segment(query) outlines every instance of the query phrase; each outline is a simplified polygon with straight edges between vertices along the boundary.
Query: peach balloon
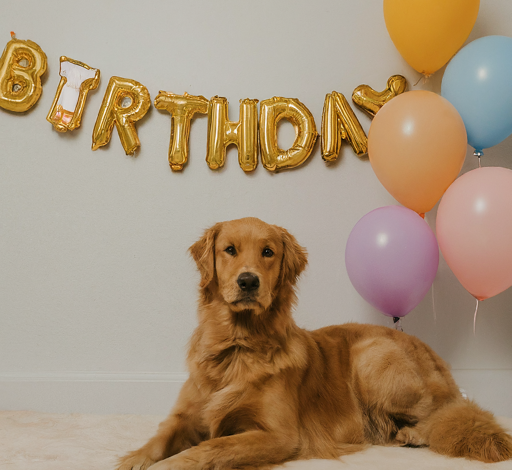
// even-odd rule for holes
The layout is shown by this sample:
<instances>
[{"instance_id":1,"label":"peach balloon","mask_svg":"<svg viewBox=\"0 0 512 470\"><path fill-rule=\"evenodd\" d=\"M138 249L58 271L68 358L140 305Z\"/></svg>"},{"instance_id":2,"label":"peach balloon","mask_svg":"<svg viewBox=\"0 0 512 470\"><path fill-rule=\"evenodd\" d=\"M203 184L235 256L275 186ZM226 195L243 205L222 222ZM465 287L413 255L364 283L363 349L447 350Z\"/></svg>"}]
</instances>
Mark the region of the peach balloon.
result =
<instances>
[{"instance_id":1,"label":"peach balloon","mask_svg":"<svg viewBox=\"0 0 512 470\"><path fill-rule=\"evenodd\" d=\"M439 205L437 217L437 235L440 248L447 263L462 285L478 300L483 300L498 294L512 285L512 170L498 167L486 167L470 171L459 178L448 188Z\"/></svg>"},{"instance_id":2,"label":"peach balloon","mask_svg":"<svg viewBox=\"0 0 512 470\"><path fill-rule=\"evenodd\" d=\"M429 91L419 90L404 93L394 98L384 105L376 115L371 125L368 138L368 153L373 170L382 184L398 202L420 214L431 210L460 172L465 158L467 147L467 136L463 121L456 109L449 101L437 94Z\"/></svg>"}]
</instances>

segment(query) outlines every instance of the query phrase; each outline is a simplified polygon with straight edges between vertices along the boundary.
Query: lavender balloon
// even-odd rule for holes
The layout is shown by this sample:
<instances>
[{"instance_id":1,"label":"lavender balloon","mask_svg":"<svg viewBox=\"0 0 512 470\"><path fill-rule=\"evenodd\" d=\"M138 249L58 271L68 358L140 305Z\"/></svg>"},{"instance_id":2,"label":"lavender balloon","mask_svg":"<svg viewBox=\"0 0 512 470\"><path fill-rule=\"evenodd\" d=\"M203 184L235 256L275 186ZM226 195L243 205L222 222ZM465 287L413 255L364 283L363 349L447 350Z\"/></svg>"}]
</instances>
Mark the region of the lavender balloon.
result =
<instances>
[{"instance_id":1,"label":"lavender balloon","mask_svg":"<svg viewBox=\"0 0 512 470\"><path fill-rule=\"evenodd\" d=\"M346 247L345 258L346 266L350 280L360 295L373 306L388 316L403 317L417 306L429 290L436 275L439 261L439 250L435 235L425 221L415 211L399 206L386 206L372 211L360 219L351 232Z\"/></svg>"}]
</instances>

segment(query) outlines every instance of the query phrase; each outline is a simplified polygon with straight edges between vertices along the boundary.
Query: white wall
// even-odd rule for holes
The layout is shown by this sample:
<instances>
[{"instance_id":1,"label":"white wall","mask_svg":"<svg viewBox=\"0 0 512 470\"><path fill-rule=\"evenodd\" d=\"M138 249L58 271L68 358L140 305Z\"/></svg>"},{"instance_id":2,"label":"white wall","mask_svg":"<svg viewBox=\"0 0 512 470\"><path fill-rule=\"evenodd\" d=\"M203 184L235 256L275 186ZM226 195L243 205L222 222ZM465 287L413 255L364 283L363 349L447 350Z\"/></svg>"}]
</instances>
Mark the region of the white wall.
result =
<instances>
[{"instance_id":1,"label":"white wall","mask_svg":"<svg viewBox=\"0 0 512 470\"><path fill-rule=\"evenodd\" d=\"M301 280L296 320L306 329L350 321L390 325L391 321L369 306L353 289L344 266L344 247L352 227L363 215L380 206L397 204L376 179L368 159L360 159L345 145L338 162L329 166L321 160L319 141L307 165L274 175L260 165L253 174L246 174L238 167L236 149L230 149L225 167L214 173L205 162L207 118L199 117L193 121L190 140L190 162L182 173L172 173L167 162L170 116L153 108L137 126L142 146L136 158L125 156L116 131L107 147L91 152L91 134L109 78L113 75L138 80L148 87L153 100L160 90L229 98L231 120L237 120L240 98L298 97L313 113L319 130L325 95L335 89L349 97L356 86L365 83L382 90L389 75L404 74L412 89L419 75L404 62L390 40L384 24L381 1L320 0L316 1L132 1L44 2L33 0L2 5L0 17L0 32L6 45L11 29L22 39L32 39L47 53L49 64L41 99L31 111L20 115L0 110L1 153L0 162L0 408L60 411L167 413L186 374L184 361L187 341L195 325L197 272L186 250L213 222L251 215L288 228L309 251L311 264ZM475 300L463 289L442 259L433 290L403 322L405 331L421 338L452 364L456 378L469 394L498 414L512 416L512 289L480 304L476 338L471 331ZM45 119L59 82L59 58L62 54L101 69L101 87L89 94L81 129L59 135ZM512 35L512 1L484 1L470 40L490 34ZM512 138L485 152L484 165L512 167ZM292 141L291 124L281 126L280 142L285 149ZM442 70L427 83L415 87L439 92ZM469 151L463 172L478 166ZM364 129L369 130L370 119L356 110ZM426 218L434 228L436 208Z\"/></svg>"}]
</instances>

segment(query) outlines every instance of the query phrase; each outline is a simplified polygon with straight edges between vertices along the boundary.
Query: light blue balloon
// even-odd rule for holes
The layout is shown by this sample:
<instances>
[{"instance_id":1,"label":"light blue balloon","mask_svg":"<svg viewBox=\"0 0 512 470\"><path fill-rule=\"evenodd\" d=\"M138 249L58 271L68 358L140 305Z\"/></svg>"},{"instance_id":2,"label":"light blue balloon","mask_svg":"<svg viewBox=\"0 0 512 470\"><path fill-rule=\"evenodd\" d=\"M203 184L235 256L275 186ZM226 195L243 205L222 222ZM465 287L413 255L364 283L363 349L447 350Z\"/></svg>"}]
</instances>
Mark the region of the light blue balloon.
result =
<instances>
[{"instance_id":1,"label":"light blue balloon","mask_svg":"<svg viewBox=\"0 0 512 470\"><path fill-rule=\"evenodd\" d=\"M473 41L458 52L449 63L443 76L441 94L453 104L460 114L467 130L468 142L478 152L498 144L512 133L512 38L504 36L487 36Z\"/></svg>"}]
</instances>

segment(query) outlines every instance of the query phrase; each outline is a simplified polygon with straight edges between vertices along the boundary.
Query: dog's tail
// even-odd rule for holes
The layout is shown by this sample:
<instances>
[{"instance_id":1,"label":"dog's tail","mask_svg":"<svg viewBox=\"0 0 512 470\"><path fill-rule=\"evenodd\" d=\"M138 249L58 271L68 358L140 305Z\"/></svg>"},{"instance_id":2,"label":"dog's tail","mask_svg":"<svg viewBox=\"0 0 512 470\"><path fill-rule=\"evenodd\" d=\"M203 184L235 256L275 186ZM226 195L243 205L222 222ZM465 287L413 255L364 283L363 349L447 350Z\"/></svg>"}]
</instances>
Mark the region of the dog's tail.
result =
<instances>
[{"instance_id":1,"label":"dog's tail","mask_svg":"<svg viewBox=\"0 0 512 470\"><path fill-rule=\"evenodd\" d=\"M497 422L492 413L483 410L473 402L461 399L447 404L438 410L430 417L428 427L429 445L432 450L438 453L454 457L464 457L485 462L497 462L512 459L512 438Z\"/></svg>"}]
</instances>

